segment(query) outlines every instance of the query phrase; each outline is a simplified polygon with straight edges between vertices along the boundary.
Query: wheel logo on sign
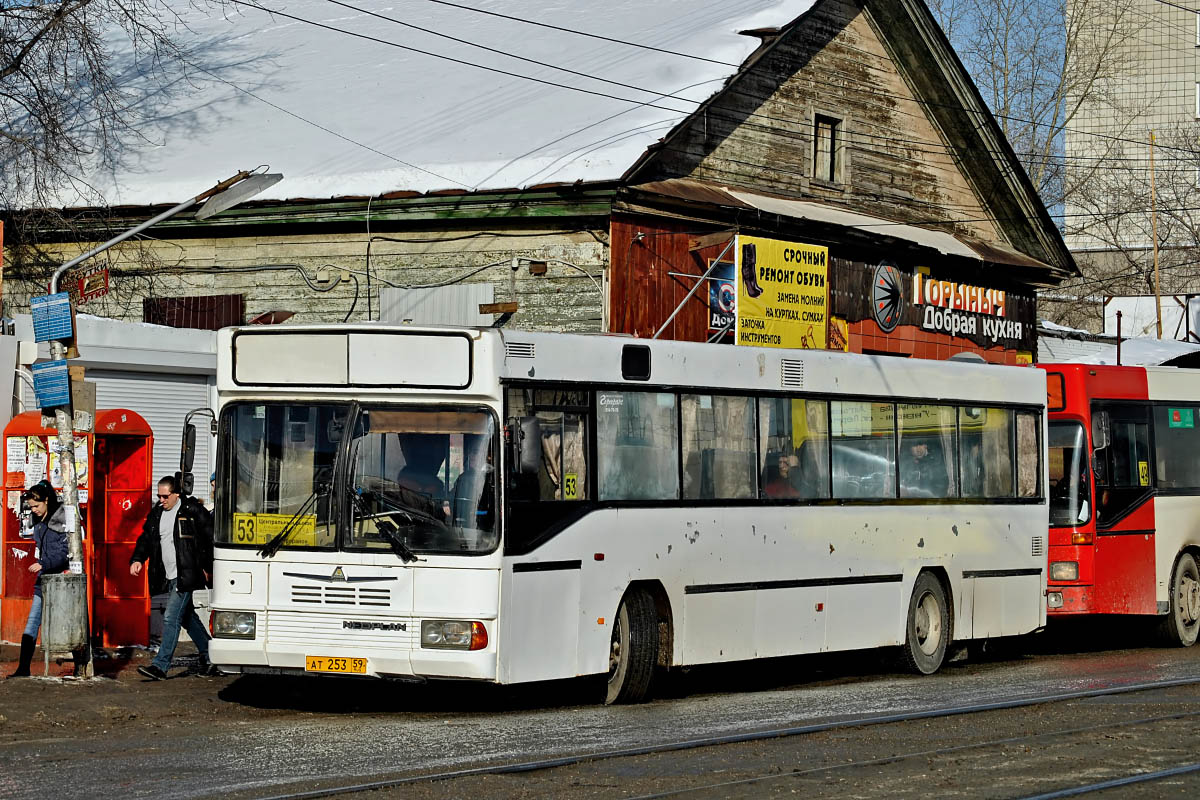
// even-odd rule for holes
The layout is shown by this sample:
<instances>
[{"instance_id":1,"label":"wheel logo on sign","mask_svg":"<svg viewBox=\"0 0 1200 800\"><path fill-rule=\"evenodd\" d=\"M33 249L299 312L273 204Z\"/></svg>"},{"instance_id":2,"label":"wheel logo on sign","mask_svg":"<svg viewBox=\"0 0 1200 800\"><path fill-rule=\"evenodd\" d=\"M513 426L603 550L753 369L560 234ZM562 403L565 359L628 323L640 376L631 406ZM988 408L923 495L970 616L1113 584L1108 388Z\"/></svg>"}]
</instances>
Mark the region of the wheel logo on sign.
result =
<instances>
[{"instance_id":1,"label":"wheel logo on sign","mask_svg":"<svg viewBox=\"0 0 1200 800\"><path fill-rule=\"evenodd\" d=\"M872 311L873 317L882 331L889 333L895 329L900 321L904 296L901 274L895 265L884 262L876 267L871 293Z\"/></svg>"}]
</instances>

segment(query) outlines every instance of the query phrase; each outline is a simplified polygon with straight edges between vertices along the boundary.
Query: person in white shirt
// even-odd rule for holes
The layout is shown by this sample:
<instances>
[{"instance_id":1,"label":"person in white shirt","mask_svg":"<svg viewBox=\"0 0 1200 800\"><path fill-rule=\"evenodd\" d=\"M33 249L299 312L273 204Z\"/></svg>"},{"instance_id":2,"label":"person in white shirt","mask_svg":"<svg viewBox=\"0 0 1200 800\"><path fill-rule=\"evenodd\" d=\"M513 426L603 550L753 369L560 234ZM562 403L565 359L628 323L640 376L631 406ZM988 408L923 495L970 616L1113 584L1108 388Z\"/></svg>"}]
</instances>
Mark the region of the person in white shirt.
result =
<instances>
[{"instance_id":1,"label":"person in white shirt","mask_svg":"<svg viewBox=\"0 0 1200 800\"><path fill-rule=\"evenodd\" d=\"M210 587L213 555L211 516L195 498L180 496L174 476L166 476L159 481L157 495L158 501L149 514L130 560L130 574L136 576L141 574L144 562L149 561L149 586L151 594L167 592L169 596L164 616L162 637L158 654L150 665L138 667L138 673L153 680L166 679L182 627L188 631L200 654L199 674L211 674L211 666L208 658L209 634L193 608L193 591Z\"/></svg>"}]
</instances>

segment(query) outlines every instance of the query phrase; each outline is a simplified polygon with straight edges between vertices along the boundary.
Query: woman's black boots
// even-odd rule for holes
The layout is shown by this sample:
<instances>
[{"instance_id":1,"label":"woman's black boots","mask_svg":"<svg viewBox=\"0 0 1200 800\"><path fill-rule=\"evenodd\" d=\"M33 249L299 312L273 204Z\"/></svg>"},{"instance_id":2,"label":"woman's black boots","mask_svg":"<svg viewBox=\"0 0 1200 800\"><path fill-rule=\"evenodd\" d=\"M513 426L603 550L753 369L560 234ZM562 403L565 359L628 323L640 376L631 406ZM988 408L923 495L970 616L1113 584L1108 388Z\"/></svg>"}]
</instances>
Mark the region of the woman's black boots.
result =
<instances>
[{"instance_id":1,"label":"woman's black boots","mask_svg":"<svg viewBox=\"0 0 1200 800\"><path fill-rule=\"evenodd\" d=\"M9 678L24 677L30 677L30 668L36 641L35 637L27 635L22 635L18 668L8 676Z\"/></svg>"}]
</instances>

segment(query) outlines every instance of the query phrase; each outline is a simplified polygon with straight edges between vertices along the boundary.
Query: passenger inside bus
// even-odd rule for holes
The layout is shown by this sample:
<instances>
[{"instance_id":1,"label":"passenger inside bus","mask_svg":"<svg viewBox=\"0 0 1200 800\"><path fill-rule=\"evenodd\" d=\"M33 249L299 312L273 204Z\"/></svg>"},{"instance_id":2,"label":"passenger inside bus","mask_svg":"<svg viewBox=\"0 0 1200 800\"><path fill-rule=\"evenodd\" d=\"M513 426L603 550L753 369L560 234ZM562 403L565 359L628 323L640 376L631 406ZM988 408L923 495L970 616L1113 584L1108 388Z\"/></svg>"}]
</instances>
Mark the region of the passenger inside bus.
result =
<instances>
[{"instance_id":1,"label":"passenger inside bus","mask_svg":"<svg viewBox=\"0 0 1200 800\"><path fill-rule=\"evenodd\" d=\"M907 438L900 465L901 497L947 497L950 483L946 468L946 462L939 443L935 440L924 438Z\"/></svg>"},{"instance_id":2,"label":"passenger inside bus","mask_svg":"<svg viewBox=\"0 0 1200 800\"><path fill-rule=\"evenodd\" d=\"M779 453L768 457L763 479L763 493L764 497L775 499L800 497L800 493L791 480L794 463L799 463L795 456Z\"/></svg>"},{"instance_id":3,"label":"passenger inside bus","mask_svg":"<svg viewBox=\"0 0 1200 800\"><path fill-rule=\"evenodd\" d=\"M445 498L445 486L438 476L438 472L445 458L447 436L434 434L404 433L398 435L405 464L397 476L397 482L400 486L436 499Z\"/></svg>"}]
</instances>

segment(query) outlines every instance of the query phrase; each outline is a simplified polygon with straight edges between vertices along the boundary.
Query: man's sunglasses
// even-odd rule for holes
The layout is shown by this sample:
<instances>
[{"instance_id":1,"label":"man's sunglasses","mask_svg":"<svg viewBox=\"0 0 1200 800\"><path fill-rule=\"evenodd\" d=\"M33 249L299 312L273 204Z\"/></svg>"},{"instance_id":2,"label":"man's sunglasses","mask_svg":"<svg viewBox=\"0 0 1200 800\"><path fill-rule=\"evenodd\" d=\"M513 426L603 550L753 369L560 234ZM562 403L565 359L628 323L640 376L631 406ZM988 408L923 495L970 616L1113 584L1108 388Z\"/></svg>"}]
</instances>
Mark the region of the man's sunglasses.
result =
<instances>
[{"instance_id":1,"label":"man's sunglasses","mask_svg":"<svg viewBox=\"0 0 1200 800\"><path fill-rule=\"evenodd\" d=\"M171 495L171 493L167 493L169 494L157 494L158 499L169 499Z\"/></svg>"}]
</instances>

